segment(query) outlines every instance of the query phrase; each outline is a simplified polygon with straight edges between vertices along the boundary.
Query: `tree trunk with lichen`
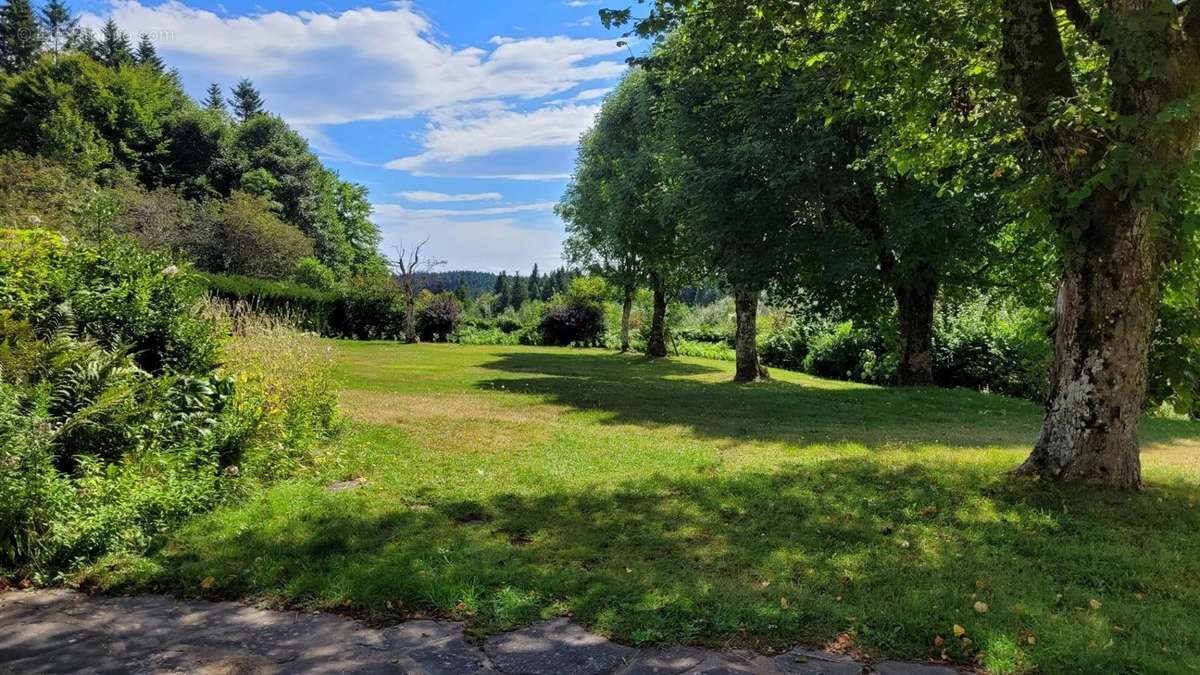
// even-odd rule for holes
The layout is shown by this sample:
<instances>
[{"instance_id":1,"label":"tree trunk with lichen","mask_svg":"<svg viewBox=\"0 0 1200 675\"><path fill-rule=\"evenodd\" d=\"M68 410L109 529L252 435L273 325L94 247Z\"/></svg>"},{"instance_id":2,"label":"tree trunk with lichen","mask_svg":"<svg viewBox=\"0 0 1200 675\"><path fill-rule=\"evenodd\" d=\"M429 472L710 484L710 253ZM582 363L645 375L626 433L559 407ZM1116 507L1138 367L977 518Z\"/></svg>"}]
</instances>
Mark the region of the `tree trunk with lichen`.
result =
<instances>
[{"instance_id":1,"label":"tree trunk with lichen","mask_svg":"<svg viewBox=\"0 0 1200 675\"><path fill-rule=\"evenodd\" d=\"M769 374L760 362L757 349L757 311L760 292L742 289L734 289L736 324L736 332L735 343L736 361L735 382L752 382L762 379L769 379Z\"/></svg>"},{"instance_id":2,"label":"tree trunk with lichen","mask_svg":"<svg viewBox=\"0 0 1200 675\"><path fill-rule=\"evenodd\" d=\"M1128 204L1114 203L1112 208L1098 209L1079 256L1068 264L1059 289L1054 335L1055 349L1045 421L1035 450L1018 471L1063 481L1098 483L1133 489L1142 487L1137 432L1146 399L1149 346L1155 321L1159 292L1159 262L1147 213L1130 208Z\"/></svg>"},{"instance_id":3,"label":"tree trunk with lichen","mask_svg":"<svg viewBox=\"0 0 1200 675\"><path fill-rule=\"evenodd\" d=\"M666 285L664 277L656 272L652 275L653 291L653 307L651 327L646 350L647 356L654 358L667 357L667 351L665 335L666 308Z\"/></svg>"},{"instance_id":4,"label":"tree trunk with lichen","mask_svg":"<svg viewBox=\"0 0 1200 675\"><path fill-rule=\"evenodd\" d=\"M1111 116L1130 122L1117 127L1080 130L1057 122L1061 103L1079 98L1051 0L1004 0L1004 60L1008 85L1016 95L1028 139L1059 184L1087 194L1081 201L1059 196L1050 210L1064 242L1064 269L1056 309L1055 352L1044 424L1034 452L1017 471L1059 481L1097 483L1133 490L1142 487L1137 431L1146 396L1149 346L1157 314L1166 227L1178 182L1173 178L1193 155L1200 136L1198 106L1189 102L1200 90L1200 7L1157 0L1108 0L1103 23L1094 21L1083 4L1062 0L1068 20L1107 51ZM1103 171L1112 177L1101 186L1094 178ZM1169 105L1176 109L1164 117Z\"/></svg>"}]
</instances>

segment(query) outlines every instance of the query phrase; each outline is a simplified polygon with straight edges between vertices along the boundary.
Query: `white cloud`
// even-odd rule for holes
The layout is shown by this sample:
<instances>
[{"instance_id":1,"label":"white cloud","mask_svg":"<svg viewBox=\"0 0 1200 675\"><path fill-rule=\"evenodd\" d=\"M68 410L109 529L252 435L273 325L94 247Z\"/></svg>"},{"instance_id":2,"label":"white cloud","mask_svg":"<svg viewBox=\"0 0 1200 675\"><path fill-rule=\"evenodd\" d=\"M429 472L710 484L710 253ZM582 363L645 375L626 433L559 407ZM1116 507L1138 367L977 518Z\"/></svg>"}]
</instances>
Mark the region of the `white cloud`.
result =
<instances>
[{"instance_id":1,"label":"white cloud","mask_svg":"<svg viewBox=\"0 0 1200 675\"><path fill-rule=\"evenodd\" d=\"M408 3L395 3L386 9L358 8L338 13L272 12L232 18L189 6L177 0L147 6L138 0L112 0L109 14L129 33L153 35L162 54L189 73L227 83L244 76L252 78L263 92L271 109L297 124L313 126L408 116L468 102L514 98L531 100L563 92L584 83L617 78L626 66L611 57L621 51L614 41L565 37L493 38L490 49L471 47L456 49L435 38L436 27ZM96 28L103 21L101 15L85 12L82 23Z\"/></svg>"},{"instance_id":2,"label":"white cloud","mask_svg":"<svg viewBox=\"0 0 1200 675\"><path fill-rule=\"evenodd\" d=\"M572 101L579 102L596 100L605 96L613 89L610 88L595 88L591 89L587 89L580 92L570 99Z\"/></svg>"},{"instance_id":3,"label":"white cloud","mask_svg":"<svg viewBox=\"0 0 1200 675\"><path fill-rule=\"evenodd\" d=\"M582 133L592 124L600 106L568 104L549 106L529 112L506 110L491 111L481 114L453 114L437 116L427 129L422 139L423 150L420 154L397 159L387 163L386 168L408 171L420 175L438 175L439 169L468 158L488 156L507 151L575 145ZM524 177L535 179L552 177L533 174Z\"/></svg>"},{"instance_id":4,"label":"white cloud","mask_svg":"<svg viewBox=\"0 0 1200 675\"><path fill-rule=\"evenodd\" d=\"M502 194L497 192L479 193L450 194L438 192L424 191L408 191L398 193L399 197L411 202L438 203L459 202L494 201L504 198Z\"/></svg>"},{"instance_id":5,"label":"white cloud","mask_svg":"<svg viewBox=\"0 0 1200 675\"><path fill-rule=\"evenodd\" d=\"M552 212L556 202L537 202L533 203L471 209L410 209L399 207L404 213L421 218L444 218L490 216L537 212Z\"/></svg>"},{"instance_id":6,"label":"white cloud","mask_svg":"<svg viewBox=\"0 0 1200 675\"><path fill-rule=\"evenodd\" d=\"M389 251L404 242L430 240L425 249L431 256L446 260L448 269L469 269L485 271L528 270L536 263L545 270L562 265L562 231L560 226L541 229L522 227L513 218L479 219L448 218L394 204L375 204L375 216L383 235L383 251Z\"/></svg>"}]
</instances>

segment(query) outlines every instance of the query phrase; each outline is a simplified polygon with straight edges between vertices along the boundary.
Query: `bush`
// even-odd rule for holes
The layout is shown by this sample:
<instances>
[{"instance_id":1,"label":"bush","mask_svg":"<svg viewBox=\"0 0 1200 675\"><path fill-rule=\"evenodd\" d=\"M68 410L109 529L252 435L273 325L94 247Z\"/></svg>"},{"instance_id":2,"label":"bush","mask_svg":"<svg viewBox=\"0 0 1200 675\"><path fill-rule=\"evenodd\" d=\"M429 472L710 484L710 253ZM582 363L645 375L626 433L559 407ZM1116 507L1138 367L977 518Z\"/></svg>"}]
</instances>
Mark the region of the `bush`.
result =
<instances>
[{"instance_id":1,"label":"bush","mask_svg":"<svg viewBox=\"0 0 1200 675\"><path fill-rule=\"evenodd\" d=\"M517 333L507 333L497 328L484 328L473 326L461 327L456 337L456 343L468 345L509 346L521 344L521 336Z\"/></svg>"},{"instance_id":2,"label":"bush","mask_svg":"<svg viewBox=\"0 0 1200 675\"><path fill-rule=\"evenodd\" d=\"M47 320L56 307L66 300L67 293L66 252L66 239L60 235L44 230L0 230L0 306L13 318L41 324Z\"/></svg>"},{"instance_id":3,"label":"bush","mask_svg":"<svg viewBox=\"0 0 1200 675\"><path fill-rule=\"evenodd\" d=\"M315 258L311 257L304 257L298 261L292 273L291 278L297 284L321 291L330 291L334 289L337 281L334 272Z\"/></svg>"},{"instance_id":4,"label":"bush","mask_svg":"<svg viewBox=\"0 0 1200 675\"><path fill-rule=\"evenodd\" d=\"M601 301L586 292L576 294L573 289L565 298L554 301L545 306L540 323L541 344L561 346L575 345L582 346L601 346L603 336L606 330L604 307ZM578 278L574 281L579 281L584 278Z\"/></svg>"},{"instance_id":5,"label":"bush","mask_svg":"<svg viewBox=\"0 0 1200 675\"><path fill-rule=\"evenodd\" d=\"M296 268L301 259L314 256L313 242L297 228L282 221L272 211L268 202L263 198L235 192L232 197L221 204L217 216L215 229L220 252L220 270L229 273L275 280L287 278Z\"/></svg>"},{"instance_id":6,"label":"bush","mask_svg":"<svg viewBox=\"0 0 1200 675\"><path fill-rule=\"evenodd\" d=\"M149 372L205 373L212 370L218 360L219 338L212 325L198 317L195 310L204 293L204 282L188 268L175 265L166 253L144 251L125 241L111 238L92 246L71 246L63 261L67 287L64 306L58 319L73 325L80 338L93 339L109 350L124 346L131 351L138 365Z\"/></svg>"},{"instance_id":7,"label":"bush","mask_svg":"<svg viewBox=\"0 0 1200 675\"><path fill-rule=\"evenodd\" d=\"M698 342L684 339L672 343L673 350L680 356L690 356L725 361L736 361L736 351L723 342Z\"/></svg>"},{"instance_id":8,"label":"bush","mask_svg":"<svg viewBox=\"0 0 1200 675\"><path fill-rule=\"evenodd\" d=\"M416 319L417 329L420 339L425 342L448 342L457 328L461 315L461 311L458 301L452 294L446 293L435 295L426 292L421 299Z\"/></svg>"},{"instance_id":9,"label":"bush","mask_svg":"<svg viewBox=\"0 0 1200 675\"><path fill-rule=\"evenodd\" d=\"M243 490L243 486L288 474L304 464L309 447L333 428L335 402L328 370L328 354L313 339L272 323L269 330L247 330L259 324L247 318L216 320L197 305L202 288L187 270L163 265L166 257L114 240L92 245L65 243L55 234L26 232L0 238L0 287L13 304L0 315L0 578L13 574L48 580L106 553L141 552L182 519ZM225 345L225 367L216 369L223 328L238 327L239 335Z\"/></svg>"},{"instance_id":10,"label":"bush","mask_svg":"<svg viewBox=\"0 0 1200 675\"><path fill-rule=\"evenodd\" d=\"M946 387L961 387L990 391L1033 400L1044 399L1048 383L1048 374L1053 355L1047 325L1034 312L1007 308L1000 303L981 299L974 303L940 313L935 325L934 346L934 378L938 385Z\"/></svg>"},{"instance_id":11,"label":"bush","mask_svg":"<svg viewBox=\"0 0 1200 675\"><path fill-rule=\"evenodd\" d=\"M163 189L148 191L138 189L124 192L122 196L122 209L112 226L113 230L132 238L144 248L184 253L201 267L211 269L224 255L211 211L171 190Z\"/></svg>"},{"instance_id":12,"label":"bush","mask_svg":"<svg viewBox=\"0 0 1200 675\"><path fill-rule=\"evenodd\" d=\"M42 334L68 328L80 338L94 340L106 349L129 348L140 367L148 371L204 372L212 368L217 359L218 339L211 326L194 315L193 310L204 291L200 280L183 268L176 267L167 254L142 251L129 243L112 237L94 245L66 245L60 235L40 230L0 232L0 297L13 318L26 320Z\"/></svg>"},{"instance_id":13,"label":"bush","mask_svg":"<svg viewBox=\"0 0 1200 675\"><path fill-rule=\"evenodd\" d=\"M806 328L800 321L792 319L776 330L767 335L760 346L760 357L765 366L797 371L803 371L808 353L808 341L810 337Z\"/></svg>"},{"instance_id":14,"label":"bush","mask_svg":"<svg viewBox=\"0 0 1200 675\"><path fill-rule=\"evenodd\" d=\"M363 340L374 339L400 339L404 334L405 313L399 288L391 277L355 277L342 289L330 318L330 332L339 336Z\"/></svg>"},{"instance_id":15,"label":"bush","mask_svg":"<svg viewBox=\"0 0 1200 675\"><path fill-rule=\"evenodd\" d=\"M44 159L13 152L0 153L0 228L43 228L74 235L79 228L82 214L87 210L90 200L101 192L95 185L73 176L63 168Z\"/></svg>"},{"instance_id":16,"label":"bush","mask_svg":"<svg viewBox=\"0 0 1200 675\"><path fill-rule=\"evenodd\" d=\"M818 376L838 379L859 380L863 377L863 355L867 352L875 352L876 341L868 331L855 327L852 322L846 321L833 325L830 329L815 333L809 342L804 364L805 371Z\"/></svg>"}]
</instances>

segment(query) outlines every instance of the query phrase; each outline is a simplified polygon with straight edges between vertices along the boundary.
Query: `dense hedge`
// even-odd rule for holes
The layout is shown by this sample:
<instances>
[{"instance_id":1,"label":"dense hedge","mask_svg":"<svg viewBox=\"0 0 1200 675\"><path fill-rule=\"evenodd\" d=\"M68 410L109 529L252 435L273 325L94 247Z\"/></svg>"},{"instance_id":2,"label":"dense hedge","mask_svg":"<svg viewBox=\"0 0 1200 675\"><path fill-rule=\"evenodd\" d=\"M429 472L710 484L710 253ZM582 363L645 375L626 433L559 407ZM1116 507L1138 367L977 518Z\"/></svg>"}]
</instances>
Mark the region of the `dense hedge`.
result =
<instances>
[{"instance_id":1,"label":"dense hedge","mask_svg":"<svg viewBox=\"0 0 1200 675\"><path fill-rule=\"evenodd\" d=\"M216 297L236 302L242 302L259 311L292 318L299 324L310 330L328 335L338 299L337 293L324 291L288 282L272 281L236 275L200 274L210 292Z\"/></svg>"}]
</instances>

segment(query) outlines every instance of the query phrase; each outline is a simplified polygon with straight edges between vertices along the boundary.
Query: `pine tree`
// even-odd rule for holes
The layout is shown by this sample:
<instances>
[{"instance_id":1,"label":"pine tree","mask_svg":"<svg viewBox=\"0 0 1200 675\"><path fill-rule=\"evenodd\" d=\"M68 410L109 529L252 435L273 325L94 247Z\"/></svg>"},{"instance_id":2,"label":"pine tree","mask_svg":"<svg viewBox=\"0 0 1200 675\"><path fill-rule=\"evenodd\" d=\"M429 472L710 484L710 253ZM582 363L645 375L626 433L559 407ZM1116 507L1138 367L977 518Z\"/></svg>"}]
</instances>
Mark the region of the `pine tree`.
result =
<instances>
[{"instance_id":1,"label":"pine tree","mask_svg":"<svg viewBox=\"0 0 1200 675\"><path fill-rule=\"evenodd\" d=\"M236 86L233 91L233 97L229 102L236 117L243 122L250 118L265 112L263 99L258 91L249 79L243 78Z\"/></svg>"},{"instance_id":2,"label":"pine tree","mask_svg":"<svg viewBox=\"0 0 1200 675\"><path fill-rule=\"evenodd\" d=\"M528 285L527 280L522 277L517 273L512 279L510 295L510 304L514 309L519 311L528 299Z\"/></svg>"},{"instance_id":3,"label":"pine tree","mask_svg":"<svg viewBox=\"0 0 1200 675\"><path fill-rule=\"evenodd\" d=\"M10 0L0 11L0 59L6 72L15 73L26 69L33 65L44 45L44 36L29 0Z\"/></svg>"},{"instance_id":4,"label":"pine tree","mask_svg":"<svg viewBox=\"0 0 1200 675\"><path fill-rule=\"evenodd\" d=\"M510 287L506 270L502 271L496 280L493 292L495 297L493 307L495 313L498 314L504 311L510 305Z\"/></svg>"},{"instance_id":5,"label":"pine tree","mask_svg":"<svg viewBox=\"0 0 1200 675\"><path fill-rule=\"evenodd\" d=\"M51 51L56 56L69 47L78 35L78 18L72 16L71 12L63 0L50 0L41 11L41 22Z\"/></svg>"},{"instance_id":6,"label":"pine tree","mask_svg":"<svg viewBox=\"0 0 1200 675\"><path fill-rule=\"evenodd\" d=\"M223 113L227 113L227 110L221 85L214 83L209 86L204 104L205 108L211 111Z\"/></svg>"},{"instance_id":7,"label":"pine tree","mask_svg":"<svg viewBox=\"0 0 1200 675\"><path fill-rule=\"evenodd\" d=\"M136 62L140 65L148 66L157 71L162 72L165 66L148 34L141 34L136 53Z\"/></svg>"},{"instance_id":8,"label":"pine tree","mask_svg":"<svg viewBox=\"0 0 1200 675\"><path fill-rule=\"evenodd\" d=\"M541 298L541 279L538 265L535 263L531 272L528 283L528 297L535 300Z\"/></svg>"},{"instance_id":9,"label":"pine tree","mask_svg":"<svg viewBox=\"0 0 1200 675\"><path fill-rule=\"evenodd\" d=\"M89 27L76 29L67 35L64 45L64 51L72 51L87 55L93 58L98 58L98 41L94 31Z\"/></svg>"},{"instance_id":10,"label":"pine tree","mask_svg":"<svg viewBox=\"0 0 1200 675\"><path fill-rule=\"evenodd\" d=\"M94 57L101 63L111 68L115 68L134 62L134 55L129 36L121 30L111 17L102 28L100 37L95 49Z\"/></svg>"},{"instance_id":11,"label":"pine tree","mask_svg":"<svg viewBox=\"0 0 1200 675\"><path fill-rule=\"evenodd\" d=\"M470 302L471 296L470 290L466 278L460 275L457 287L454 294L461 304L465 306Z\"/></svg>"}]
</instances>

